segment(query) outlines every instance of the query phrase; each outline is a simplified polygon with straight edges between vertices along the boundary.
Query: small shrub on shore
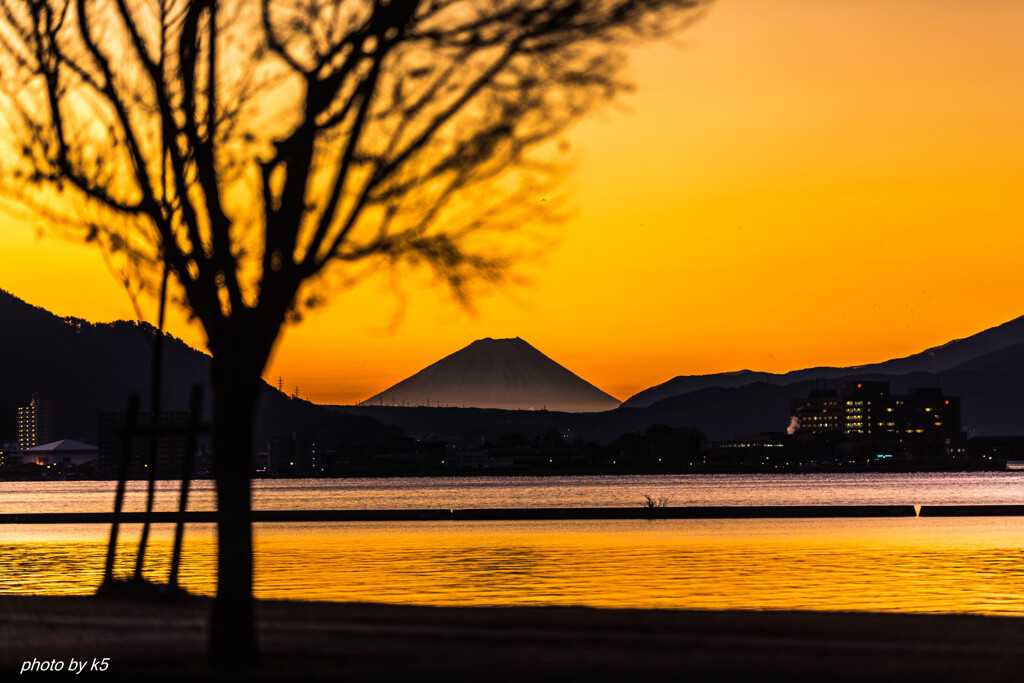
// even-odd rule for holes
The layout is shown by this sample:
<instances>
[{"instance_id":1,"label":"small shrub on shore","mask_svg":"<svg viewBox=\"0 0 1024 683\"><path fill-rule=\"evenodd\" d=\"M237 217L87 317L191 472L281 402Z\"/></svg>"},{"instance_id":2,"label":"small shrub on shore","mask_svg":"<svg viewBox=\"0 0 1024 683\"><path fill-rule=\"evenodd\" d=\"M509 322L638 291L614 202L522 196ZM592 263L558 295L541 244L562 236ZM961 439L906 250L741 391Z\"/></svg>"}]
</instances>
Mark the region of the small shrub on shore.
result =
<instances>
[{"instance_id":1,"label":"small shrub on shore","mask_svg":"<svg viewBox=\"0 0 1024 683\"><path fill-rule=\"evenodd\" d=\"M644 500L640 502L643 507L651 509L658 508L664 508L668 506L669 500L668 498L663 496L658 498L655 498L648 494L644 494Z\"/></svg>"}]
</instances>

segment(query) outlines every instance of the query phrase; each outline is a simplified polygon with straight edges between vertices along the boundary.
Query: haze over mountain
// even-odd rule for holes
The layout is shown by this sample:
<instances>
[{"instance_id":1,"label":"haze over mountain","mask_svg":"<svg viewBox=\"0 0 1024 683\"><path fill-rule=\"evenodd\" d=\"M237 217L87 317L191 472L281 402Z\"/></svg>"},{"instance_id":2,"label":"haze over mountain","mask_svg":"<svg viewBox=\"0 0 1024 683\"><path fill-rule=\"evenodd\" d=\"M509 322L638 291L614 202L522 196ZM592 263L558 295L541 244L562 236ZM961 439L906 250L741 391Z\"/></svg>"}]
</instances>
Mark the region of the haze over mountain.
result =
<instances>
[{"instance_id":1,"label":"haze over mountain","mask_svg":"<svg viewBox=\"0 0 1024 683\"><path fill-rule=\"evenodd\" d=\"M1024 342L1024 316L963 339L955 340L906 357L867 365L844 367L814 367L783 373L771 373L746 370L705 375L678 376L666 382L639 392L622 403L623 407L634 408L648 407L661 400L711 387L736 388L759 382L782 386L810 380L836 379L855 375L861 377L875 374L895 376L917 373L942 373L980 357Z\"/></svg>"},{"instance_id":2,"label":"haze over mountain","mask_svg":"<svg viewBox=\"0 0 1024 683\"><path fill-rule=\"evenodd\" d=\"M552 360L519 337L512 339L482 339L440 360L360 404L366 406L436 406L539 410L570 412L597 412L617 408L620 402Z\"/></svg>"}]
</instances>

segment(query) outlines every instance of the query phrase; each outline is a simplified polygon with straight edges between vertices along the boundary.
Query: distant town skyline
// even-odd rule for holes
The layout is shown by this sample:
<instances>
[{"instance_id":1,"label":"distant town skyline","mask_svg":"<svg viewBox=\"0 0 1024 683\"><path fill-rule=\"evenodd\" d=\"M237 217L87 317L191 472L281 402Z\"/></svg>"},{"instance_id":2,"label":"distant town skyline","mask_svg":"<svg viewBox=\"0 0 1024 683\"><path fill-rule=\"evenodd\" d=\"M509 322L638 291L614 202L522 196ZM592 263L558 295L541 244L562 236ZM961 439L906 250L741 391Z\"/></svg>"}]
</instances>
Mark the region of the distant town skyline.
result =
<instances>
[{"instance_id":1,"label":"distant town skyline","mask_svg":"<svg viewBox=\"0 0 1024 683\"><path fill-rule=\"evenodd\" d=\"M414 277L401 285L399 299L385 276L363 282L286 331L265 378L318 403L356 403L479 338L520 337L618 399L679 375L748 369L778 372L816 365L856 365L902 356L1000 324L1021 314L1024 287L1017 276L1024 211L1024 73L1024 47L1018 39L1024 7L1009 0L987 2L982 6L909 0L892 3L719 0L704 20L670 44L636 49L630 71L638 91L585 121L568 135L577 168L564 182L574 214L549 236L554 243L517 270L527 281L477 296L475 316L466 315ZM130 303L94 248L34 235L35 226L13 213L6 215L0 288L54 312L99 321L134 317ZM176 312L168 329L201 349L201 335Z\"/></svg>"}]
</instances>

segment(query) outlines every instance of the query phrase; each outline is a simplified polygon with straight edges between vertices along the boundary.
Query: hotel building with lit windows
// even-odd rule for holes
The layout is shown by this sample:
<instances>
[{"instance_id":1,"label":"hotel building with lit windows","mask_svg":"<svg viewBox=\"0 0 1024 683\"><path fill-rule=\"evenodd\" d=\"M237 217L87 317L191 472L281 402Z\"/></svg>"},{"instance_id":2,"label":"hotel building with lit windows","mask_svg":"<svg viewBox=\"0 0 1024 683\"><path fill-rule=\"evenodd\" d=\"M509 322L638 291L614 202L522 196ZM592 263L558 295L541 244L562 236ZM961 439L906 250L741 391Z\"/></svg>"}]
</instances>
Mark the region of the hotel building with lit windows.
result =
<instances>
[{"instance_id":1,"label":"hotel building with lit windows","mask_svg":"<svg viewBox=\"0 0 1024 683\"><path fill-rule=\"evenodd\" d=\"M23 451L53 441L53 412L51 404L46 400L34 395L29 405L17 407L17 433L19 450Z\"/></svg>"},{"instance_id":2,"label":"hotel building with lit windows","mask_svg":"<svg viewBox=\"0 0 1024 683\"><path fill-rule=\"evenodd\" d=\"M841 435L851 440L891 440L899 442L922 440L940 440L949 445L962 440L959 397L943 395L941 388L911 388L907 394L891 394L889 382L877 381L850 381L841 389L814 389L809 396L795 399L791 403L791 414L797 419L796 434L824 434Z\"/></svg>"}]
</instances>

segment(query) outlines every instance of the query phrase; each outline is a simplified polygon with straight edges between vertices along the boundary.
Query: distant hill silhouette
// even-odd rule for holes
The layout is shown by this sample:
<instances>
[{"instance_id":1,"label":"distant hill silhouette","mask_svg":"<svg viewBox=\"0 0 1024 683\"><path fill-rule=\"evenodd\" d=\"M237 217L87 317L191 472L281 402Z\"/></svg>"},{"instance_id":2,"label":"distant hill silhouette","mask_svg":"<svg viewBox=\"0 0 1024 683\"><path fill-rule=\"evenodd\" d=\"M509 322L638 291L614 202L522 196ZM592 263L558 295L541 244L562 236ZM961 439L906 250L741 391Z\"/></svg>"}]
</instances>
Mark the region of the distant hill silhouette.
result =
<instances>
[{"instance_id":1,"label":"distant hill silhouette","mask_svg":"<svg viewBox=\"0 0 1024 683\"><path fill-rule=\"evenodd\" d=\"M1024 318L907 358L856 368L815 368L778 375L745 372L674 380L689 380L689 390L639 407L624 406L602 412L554 412L555 400L540 403L549 410L524 410L355 406L319 406L287 397L264 385L257 425L257 445L269 437L303 433L325 443L386 440L402 430L427 440L496 438L515 432L532 439L555 429L574 439L607 443L624 433L642 431L655 424L702 429L712 440L782 429L788 425L790 399L805 395L815 385L841 386L848 379L889 381L895 393L919 386L941 386L947 394L961 396L963 427L971 435L1024 435ZM135 392L148 402L150 342L155 331L149 325L124 322L97 325L71 318L60 318L0 291L0 442L15 440L15 410L37 392L54 403L55 436L95 443L98 411L123 411L127 394ZM169 336L165 348L165 410L184 409L190 384L206 380L208 357ZM508 343L529 361L534 354L559 369L555 377L570 376L614 406L617 402L547 358L521 340L489 340ZM439 393L430 395L431 404L446 402ZM744 386L709 386L730 381Z\"/></svg>"},{"instance_id":2,"label":"distant hill silhouette","mask_svg":"<svg viewBox=\"0 0 1024 683\"><path fill-rule=\"evenodd\" d=\"M54 406L54 429L56 438L73 438L96 444L98 412L123 411L129 393L139 393L145 410L149 396L151 342L156 330L151 325L128 322L93 324L76 318L59 318L0 289L0 442L15 441L16 407L27 404L36 391ZM325 440L346 440L382 438L396 432L367 417L341 415L305 401L292 399L264 384L256 428L257 448L269 437L288 436L297 431ZM208 356L167 335L164 350L165 391L161 401L165 410L186 410L189 388L194 383L207 383ZM205 405L211 405L208 392Z\"/></svg>"},{"instance_id":3,"label":"distant hill silhouette","mask_svg":"<svg viewBox=\"0 0 1024 683\"><path fill-rule=\"evenodd\" d=\"M789 425L791 399L808 395L811 388L823 386L823 380L806 380L784 385L756 382L740 387L708 387L665 399L643 408L624 407L600 413L578 413L438 408L411 408L366 406L333 408L338 410L371 416L425 439L447 440L454 437L495 439L506 433L518 433L528 438L537 438L554 428L580 440L607 443L625 433L643 431L656 423L676 428L696 426L714 441L770 431L781 432ZM1024 435L1024 345L1015 345L977 358L939 374L923 372L900 375L858 372L824 381L829 387L839 387L851 380L889 381L894 393L905 393L912 387L940 386L947 394L961 397L962 423L969 436L1002 435Z\"/></svg>"},{"instance_id":4,"label":"distant hill silhouette","mask_svg":"<svg viewBox=\"0 0 1024 683\"><path fill-rule=\"evenodd\" d=\"M361 406L332 406L333 410L374 417L382 423L400 428L408 434L424 441L434 441L472 443L478 445L484 440L496 441L507 434L518 434L532 440L555 430L563 434L571 442L576 440L606 444L625 433L642 432L658 422L674 427L700 427L691 422L688 415L670 415L660 420L652 420L654 413L648 410L614 410L596 413L468 408Z\"/></svg>"},{"instance_id":5,"label":"distant hill silhouette","mask_svg":"<svg viewBox=\"0 0 1024 683\"><path fill-rule=\"evenodd\" d=\"M641 408L650 406L661 400L709 388L737 388L760 382L773 385L789 385L810 380L834 379L853 376L864 376L876 374L895 376L913 373L943 373L980 357L1024 343L1024 316L963 339L955 340L910 356L867 365L846 367L815 367L778 374L746 370L705 375L681 376L637 393L623 402L623 408Z\"/></svg>"},{"instance_id":6,"label":"distant hill silhouette","mask_svg":"<svg viewBox=\"0 0 1024 683\"><path fill-rule=\"evenodd\" d=\"M638 412L646 415L650 421L671 424L684 414L686 423L700 427L714 440L769 431L783 431L788 424L790 400L806 395L815 386L842 387L848 380L874 380L890 382L893 393L905 393L912 387L941 387L947 395L961 396L962 426L969 436L1006 435L1024 435L1024 344L1016 344L983 355L938 373L920 372L899 375L859 371L825 380L808 380L781 385L758 382L741 387L710 387L664 399L644 408L620 408L618 412Z\"/></svg>"},{"instance_id":7,"label":"distant hill silhouette","mask_svg":"<svg viewBox=\"0 0 1024 683\"><path fill-rule=\"evenodd\" d=\"M363 402L362 406L442 406L574 412L597 412L616 408L620 402L552 360L519 337L512 339L484 339L476 341Z\"/></svg>"},{"instance_id":8,"label":"distant hill silhouette","mask_svg":"<svg viewBox=\"0 0 1024 683\"><path fill-rule=\"evenodd\" d=\"M514 432L533 438L553 429L568 431L577 438L605 443L624 433L643 430L658 423L673 427L696 427L715 440L785 429L789 422L790 400L806 395L814 386L840 388L849 380L889 381L894 392L903 393L913 387L940 386L947 394L961 396L963 429L971 436L994 435L1024 435L1024 317L992 329L905 358L852 368L813 368L782 374L758 373L749 371L679 378L636 395L618 409L596 414L487 410L370 407L336 408L369 415L425 438L465 435L483 438Z\"/></svg>"}]
</instances>

